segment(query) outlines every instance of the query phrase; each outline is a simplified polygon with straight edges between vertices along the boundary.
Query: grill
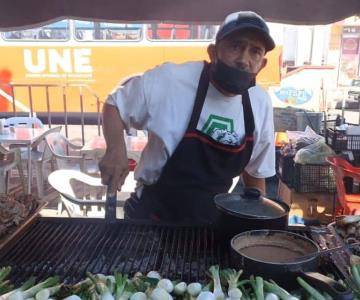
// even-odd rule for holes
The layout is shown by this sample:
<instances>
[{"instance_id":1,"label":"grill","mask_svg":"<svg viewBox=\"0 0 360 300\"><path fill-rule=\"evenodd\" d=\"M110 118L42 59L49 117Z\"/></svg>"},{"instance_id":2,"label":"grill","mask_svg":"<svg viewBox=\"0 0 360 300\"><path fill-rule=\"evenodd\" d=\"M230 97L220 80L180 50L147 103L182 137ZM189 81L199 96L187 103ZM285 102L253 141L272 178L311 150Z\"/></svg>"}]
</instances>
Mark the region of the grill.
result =
<instances>
[{"instance_id":1,"label":"grill","mask_svg":"<svg viewBox=\"0 0 360 300\"><path fill-rule=\"evenodd\" d=\"M10 265L13 269L10 279L19 284L31 276L35 276L39 279L44 279L52 275L59 275L65 283L74 283L84 278L86 272L110 274L116 271L132 274L138 271L145 273L151 270L157 270L165 277L175 279L181 279L188 282L205 280L207 271L211 265L218 264L222 267L229 267L229 252L216 241L214 231L206 227L191 227L163 226L128 222L119 220L113 224L106 224L103 220L87 219L39 218L21 235L16 237L16 243L8 243L0 253L0 266Z\"/></svg>"},{"instance_id":2,"label":"grill","mask_svg":"<svg viewBox=\"0 0 360 300\"><path fill-rule=\"evenodd\" d=\"M139 271L145 274L151 270L158 270L165 278L178 279L188 282L205 282L208 270L211 265L219 264L222 269L230 266L230 250L217 240L214 230L208 227L198 227L167 225L169 226L140 223L118 220L112 224L106 223L103 219L74 218L70 219L58 218L41 218L35 219L22 233L17 235L0 250L0 266L10 265L12 269L9 279L19 285L31 276L36 276L39 281L53 275L59 275L62 281L68 284L77 282L85 277L85 272L111 274L118 271L132 275ZM351 284L346 270L348 265L343 261L341 253L323 257L320 270L323 274L333 273L337 278L341 278ZM336 246L329 228L314 228L299 230L290 230L312 239L323 249Z\"/></svg>"}]
</instances>

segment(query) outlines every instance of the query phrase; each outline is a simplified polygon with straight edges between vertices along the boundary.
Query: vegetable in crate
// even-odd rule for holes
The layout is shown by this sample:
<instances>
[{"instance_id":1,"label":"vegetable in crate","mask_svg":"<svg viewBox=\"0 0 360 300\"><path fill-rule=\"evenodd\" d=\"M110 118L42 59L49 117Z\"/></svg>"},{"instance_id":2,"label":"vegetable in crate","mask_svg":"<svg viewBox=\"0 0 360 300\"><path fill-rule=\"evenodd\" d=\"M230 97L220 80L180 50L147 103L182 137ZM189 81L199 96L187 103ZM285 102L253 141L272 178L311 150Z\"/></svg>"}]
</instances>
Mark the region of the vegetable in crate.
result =
<instances>
[{"instance_id":1,"label":"vegetable in crate","mask_svg":"<svg viewBox=\"0 0 360 300\"><path fill-rule=\"evenodd\" d=\"M296 150L295 149L291 143L287 143L289 144L285 144L280 150L280 154L283 156L294 156L296 154Z\"/></svg>"},{"instance_id":2,"label":"vegetable in crate","mask_svg":"<svg viewBox=\"0 0 360 300\"><path fill-rule=\"evenodd\" d=\"M315 143L307 146L303 148L298 151L297 152L294 158L294 162L296 163L305 165L306 164L325 164L326 162L326 157L330 156L335 155L334 151L322 141L319 141Z\"/></svg>"}]
</instances>

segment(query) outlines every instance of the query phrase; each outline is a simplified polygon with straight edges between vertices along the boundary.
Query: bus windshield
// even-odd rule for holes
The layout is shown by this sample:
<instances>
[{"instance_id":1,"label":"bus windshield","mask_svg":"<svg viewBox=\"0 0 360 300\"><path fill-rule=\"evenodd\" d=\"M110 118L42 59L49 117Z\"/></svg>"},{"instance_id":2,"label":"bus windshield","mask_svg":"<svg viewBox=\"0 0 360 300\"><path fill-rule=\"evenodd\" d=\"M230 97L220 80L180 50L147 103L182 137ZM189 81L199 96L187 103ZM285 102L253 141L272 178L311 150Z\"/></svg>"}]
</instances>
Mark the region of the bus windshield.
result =
<instances>
[{"instance_id":1,"label":"bus windshield","mask_svg":"<svg viewBox=\"0 0 360 300\"><path fill-rule=\"evenodd\" d=\"M98 22L80 21L75 21L75 39L83 41L124 41L128 40L133 41L140 40L142 36L142 25L136 24L105 23Z\"/></svg>"},{"instance_id":2,"label":"bus windshield","mask_svg":"<svg viewBox=\"0 0 360 300\"><path fill-rule=\"evenodd\" d=\"M69 27L69 20L63 20L57 22L46 25L41 27L18 31L14 31L6 32L2 33L2 37L6 40L23 40L28 41L47 40L45 41L54 40L67 40L70 38Z\"/></svg>"},{"instance_id":3,"label":"bus windshield","mask_svg":"<svg viewBox=\"0 0 360 300\"><path fill-rule=\"evenodd\" d=\"M217 25L203 25L181 24L155 23L147 25L147 38L150 40L174 40L172 41L181 40L203 40L207 41L214 40L218 27Z\"/></svg>"}]
</instances>

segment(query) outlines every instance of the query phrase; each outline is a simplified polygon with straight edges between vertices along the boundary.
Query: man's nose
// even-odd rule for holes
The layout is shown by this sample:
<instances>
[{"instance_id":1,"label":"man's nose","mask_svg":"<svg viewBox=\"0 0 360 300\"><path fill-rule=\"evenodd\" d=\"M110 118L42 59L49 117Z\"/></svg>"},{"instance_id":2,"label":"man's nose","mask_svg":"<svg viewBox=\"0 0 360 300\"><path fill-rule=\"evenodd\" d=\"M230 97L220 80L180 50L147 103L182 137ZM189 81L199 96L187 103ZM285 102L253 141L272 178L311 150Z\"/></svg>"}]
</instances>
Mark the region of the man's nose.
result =
<instances>
[{"instance_id":1,"label":"man's nose","mask_svg":"<svg viewBox=\"0 0 360 300\"><path fill-rule=\"evenodd\" d=\"M242 49L242 50L238 52L236 58L235 62L238 68L243 69L248 69L249 67L249 58L250 60L249 54L247 49Z\"/></svg>"},{"instance_id":2,"label":"man's nose","mask_svg":"<svg viewBox=\"0 0 360 300\"><path fill-rule=\"evenodd\" d=\"M249 64L241 60L240 62L240 60L236 62L236 67L239 69L243 70L247 70L249 68Z\"/></svg>"}]
</instances>

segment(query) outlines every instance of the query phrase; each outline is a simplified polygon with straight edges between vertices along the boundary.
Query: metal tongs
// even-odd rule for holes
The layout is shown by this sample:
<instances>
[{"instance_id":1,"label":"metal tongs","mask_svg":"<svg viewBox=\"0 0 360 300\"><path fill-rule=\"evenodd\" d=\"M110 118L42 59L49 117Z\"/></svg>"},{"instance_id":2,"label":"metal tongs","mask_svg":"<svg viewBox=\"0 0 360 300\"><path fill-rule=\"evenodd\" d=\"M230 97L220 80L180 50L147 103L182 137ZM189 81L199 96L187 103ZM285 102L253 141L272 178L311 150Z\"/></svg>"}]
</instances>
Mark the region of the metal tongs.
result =
<instances>
[{"instance_id":1,"label":"metal tongs","mask_svg":"<svg viewBox=\"0 0 360 300\"><path fill-rule=\"evenodd\" d=\"M111 178L108 184L106 196L105 205L105 222L108 223L115 223L116 221L116 216L117 196L117 191L113 192L110 191L111 187Z\"/></svg>"}]
</instances>

